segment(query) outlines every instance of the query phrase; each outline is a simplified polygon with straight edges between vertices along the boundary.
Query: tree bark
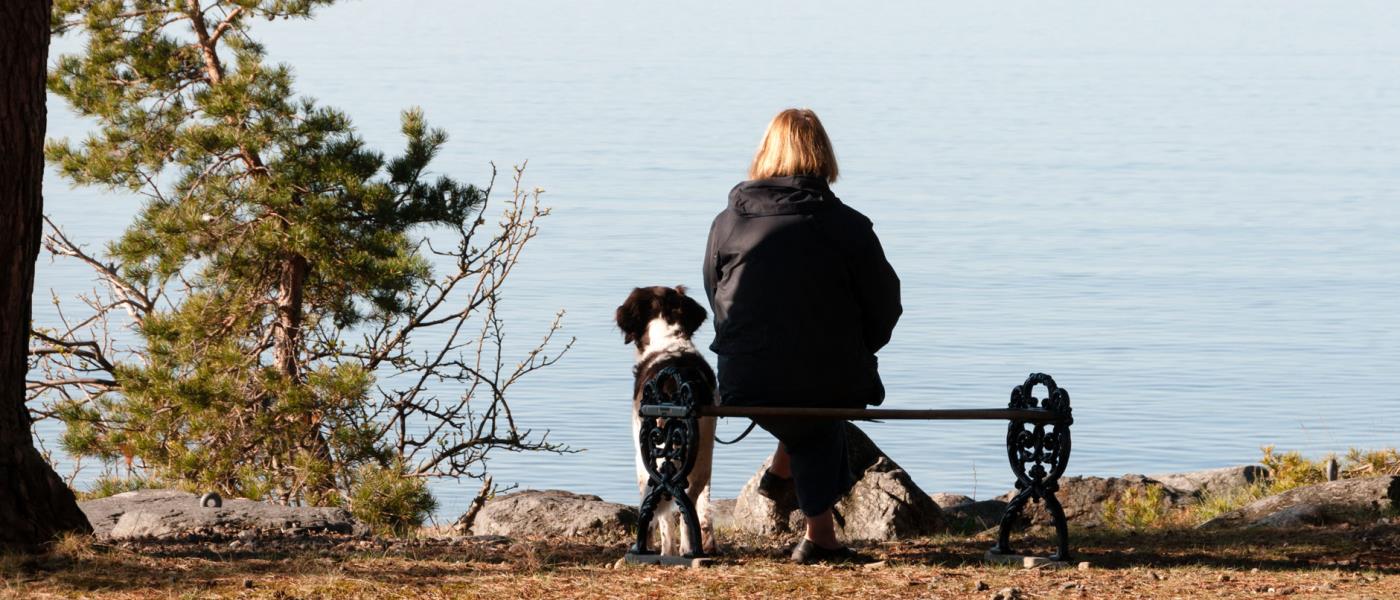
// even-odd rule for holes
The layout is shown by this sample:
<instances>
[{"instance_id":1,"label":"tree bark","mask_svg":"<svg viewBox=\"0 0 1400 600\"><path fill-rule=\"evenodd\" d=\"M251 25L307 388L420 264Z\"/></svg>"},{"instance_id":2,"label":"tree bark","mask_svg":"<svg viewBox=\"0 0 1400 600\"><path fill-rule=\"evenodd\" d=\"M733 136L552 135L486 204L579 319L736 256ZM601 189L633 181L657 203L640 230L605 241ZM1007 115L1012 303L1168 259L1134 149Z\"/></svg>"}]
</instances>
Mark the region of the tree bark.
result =
<instances>
[{"instance_id":1,"label":"tree bark","mask_svg":"<svg viewBox=\"0 0 1400 600\"><path fill-rule=\"evenodd\" d=\"M0 550L37 551L62 532L92 532L90 524L77 505L75 496L34 447L31 435L31 422L25 403L25 384L35 267L42 233L42 183L44 170L43 147L46 124L46 67L48 59L50 0L6 0L0 3L0 88L0 336Z\"/></svg>"},{"instance_id":2,"label":"tree bark","mask_svg":"<svg viewBox=\"0 0 1400 600\"><path fill-rule=\"evenodd\" d=\"M290 380L297 382L301 381L300 354L302 343L303 298L308 266L307 259L294 253L282 264L278 287L277 304L278 321L274 338L274 358L280 372Z\"/></svg>"}]
</instances>

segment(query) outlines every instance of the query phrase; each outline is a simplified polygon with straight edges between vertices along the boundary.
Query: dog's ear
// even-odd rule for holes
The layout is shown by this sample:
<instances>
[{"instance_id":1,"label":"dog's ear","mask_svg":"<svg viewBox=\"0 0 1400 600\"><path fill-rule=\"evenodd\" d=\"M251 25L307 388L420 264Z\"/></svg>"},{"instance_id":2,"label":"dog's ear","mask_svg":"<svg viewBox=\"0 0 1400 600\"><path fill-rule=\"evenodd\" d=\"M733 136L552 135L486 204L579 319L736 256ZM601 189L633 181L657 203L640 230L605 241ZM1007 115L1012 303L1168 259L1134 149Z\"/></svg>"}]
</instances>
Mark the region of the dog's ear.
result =
<instances>
[{"instance_id":1,"label":"dog's ear","mask_svg":"<svg viewBox=\"0 0 1400 600\"><path fill-rule=\"evenodd\" d=\"M645 288L635 288L624 302L616 309L615 318L617 325L624 335L624 343L640 343L650 320L651 295Z\"/></svg>"},{"instance_id":2,"label":"dog's ear","mask_svg":"<svg viewBox=\"0 0 1400 600\"><path fill-rule=\"evenodd\" d=\"M677 284L674 289L676 293L676 301L672 307L670 322L679 324L685 333L687 338L692 337L695 331L701 326L708 316L707 312L698 302L686 295L686 286Z\"/></svg>"}]
</instances>

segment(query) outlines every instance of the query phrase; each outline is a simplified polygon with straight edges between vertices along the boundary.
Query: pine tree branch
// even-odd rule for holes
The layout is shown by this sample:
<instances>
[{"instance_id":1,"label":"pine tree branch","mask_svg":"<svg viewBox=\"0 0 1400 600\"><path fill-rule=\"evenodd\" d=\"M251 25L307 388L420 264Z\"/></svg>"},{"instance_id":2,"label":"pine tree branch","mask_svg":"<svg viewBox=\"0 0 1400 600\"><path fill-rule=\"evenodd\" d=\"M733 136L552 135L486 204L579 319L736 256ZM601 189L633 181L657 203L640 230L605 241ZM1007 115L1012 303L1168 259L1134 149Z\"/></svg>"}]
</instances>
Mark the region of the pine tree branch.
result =
<instances>
[{"instance_id":1,"label":"pine tree branch","mask_svg":"<svg viewBox=\"0 0 1400 600\"><path fill-rule=\"evenodd\" d=\"M222 35L234 26L234 21L244 12L244 7L239 6L229 12L227 16L215 27L214 31L210 34L209 41L211 45L217 44Z\"/></svg>"},{"instance_id":2,"label":"pine tree branch","mask_svg":"<svg viewBox=\"0 0 1400 600\"><path fill-rule=\"evenodd\" d=\"M187 0L186 7L186 16L190 19L206 69L206 75L211 85L216 85L222 82L224 75L224 70L216 51L216 38L211 37L204 18L204 12L200 5L200 0Z\"/></svg>"},{"instance_id":3,"label":"pine tree branch","mask_svg":"<svg viewBox=\"0 0 1400 600\"><path fill-rule=\"evenodd\" d=\"M139 322L148 314L154 310L154 303L151 296L144 290L138 289L123 277L112 264L104 263L91 256L70 240L60 228L45 215L44 220L50 231L44 238L44 246L51 253L57 256L66 256L75 258L91 267L102 281L108 285L120 300L119 304L126 306L131 317Z\"/></svg>"}]
</instances>

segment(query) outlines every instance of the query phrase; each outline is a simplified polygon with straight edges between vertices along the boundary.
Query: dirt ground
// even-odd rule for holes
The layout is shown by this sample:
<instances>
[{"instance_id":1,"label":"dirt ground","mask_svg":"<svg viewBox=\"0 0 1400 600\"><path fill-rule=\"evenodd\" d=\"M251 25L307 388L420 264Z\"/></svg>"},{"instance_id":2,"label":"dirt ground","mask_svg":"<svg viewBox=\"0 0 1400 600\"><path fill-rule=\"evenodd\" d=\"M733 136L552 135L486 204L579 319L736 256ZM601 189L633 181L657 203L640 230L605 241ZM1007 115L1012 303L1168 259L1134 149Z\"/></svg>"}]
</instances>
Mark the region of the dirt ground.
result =
<instances>
[{"instance_id":1,"label":"dirt ground","mask_svg":"<svg viewBox=\"0 0 1400 600\"><path fill-rule=\"evenodd\" d=\"M863 552L882 562L864 566L798 566L785 563L783 539L731 539L714 566L704 568L614 566L625 550L624 542L598 543L552 540L355 540L340 538L108 545L84 539L68 539L45 557L0 556L0 598L34 598L438 598L994 598L999 594L1016 598L1233 598L1287 596L1310 598L1400 598L1400 525L1381 523L1370 527L1265 531L1117 533L1074 532L1075 564L1067 568L1027 569L986 564L981 559L990 541L985 537L942 537L861 547ZM1021 539L1024 549L1049 550L1043 537Z\"/></svg>"}]
</instances>

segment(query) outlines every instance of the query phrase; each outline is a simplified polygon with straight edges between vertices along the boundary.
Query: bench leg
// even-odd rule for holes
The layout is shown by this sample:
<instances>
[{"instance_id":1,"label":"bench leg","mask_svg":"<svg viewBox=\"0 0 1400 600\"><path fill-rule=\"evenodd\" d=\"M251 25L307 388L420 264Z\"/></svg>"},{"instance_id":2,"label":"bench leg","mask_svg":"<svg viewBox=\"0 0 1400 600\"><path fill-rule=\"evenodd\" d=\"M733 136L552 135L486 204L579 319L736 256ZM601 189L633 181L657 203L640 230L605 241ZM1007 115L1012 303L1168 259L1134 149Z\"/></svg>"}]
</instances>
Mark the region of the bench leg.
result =
<instances>
[{"instance_id":1,"label":"bench leg","mask_svg":"<svg viewBox=\"0 0 1400 600\"><path fill-rule=\"evenodd\" d=\"M1009 539L1011 530L1021 518L1027 504L1032 501L1041 501L1050 515L1057 537L1056 553L1048 558L1058 561L1068 561L1071 557L1069 546L1067 522L1063 507L1056 496L1058 481L1065 471L1071 448L1070 426L1073 422L1068 394L1065 390L1058 388L1049 376L1037 373L1030 376L1023 384L1012 390L1010 408L1017 409L1042 407L1061 416L1061 421L1047 424L1012 421L1008 426L1007 447L1009 461L1017 479L1016 484L1017 494L1007 505L999 526L997 544L989 551L995 554L1013 554ZM1048 393L1043 403L1031 394L1036 385L1044 386Z\"/></svg>"},{"instance_id":2,"label":"bench leg","mask_svg":"<svg viewBox=\"0 0 1400 600\"><path fill-rule=\"evenodd\" d=\"M693 384L676 368L667 368L646 384L641 405L675 407L674 416L642 417L639 435L639 452L649 481L640 501L636 540L628 557L657 554L649 548L651 528L658 508L663 501L673 501L682 518L682 526L686 527L689 546L686 550L686 558L700 558L704 556L700 525L696 506L687 493L689 476L698 459L700 425L692 390L699 383Z\"/></svg>"},{"instance_id":3,"label":"bench leg","mask_svg":"<svg viewBox=\"0 0 1400 600\"><path fill-rule=\"evenodd\" d=\"M1014 554L1010 542L1010 533L1016 522L1021 518L1024 508L1031 496L1030 490L1023 489L1009 502L1000 521L996 545L990 551L995 554Z\"/></svg>"},{"instance_id":4,"label":"bench leg","mask_svg":"<svg viewBox=\"0 0 1400 600\"><path fill-rule=\"evenodd\" d=\"M682 524L686 529L686 537L689 542L685 557L700 558L704 556L697 509L687 493L676 493L673 486L659 485L656 479L651 479L642 497L638 517L636 540L630 552L634 554L652 554L650 547L650 536L657 509L661 502L668 499L674 501L682 519Z\"/></svg>"},{"instance_id":5,"label":"bench leg","mask_svg":"<svg viewBox=\"0 0 1400 600\"><path fill-rule=\"evenodd\" d=\"M1047 509L1051 515L1057 538L1057 552L1049 557L1051 560L1062 561L1068 561L1072 558L1070 553L1068 537L1067 520L1062 506L1054 492L1049 492L1043 499Z\"/></svg>"},{"instance_id":6,"label":"bench leg","mask_svg":"<svg viewBox=\"0 0 1400 600\"><path fill-rule=\"evenodd\" d=\"M636 529L636 541L628 553L638 555L653 554L650 549L651 526L663 493L657 485L656 480L652 479L648 481L647 489L643 492L639 507L639 514Z\"/></svg>"}]
</instances>

